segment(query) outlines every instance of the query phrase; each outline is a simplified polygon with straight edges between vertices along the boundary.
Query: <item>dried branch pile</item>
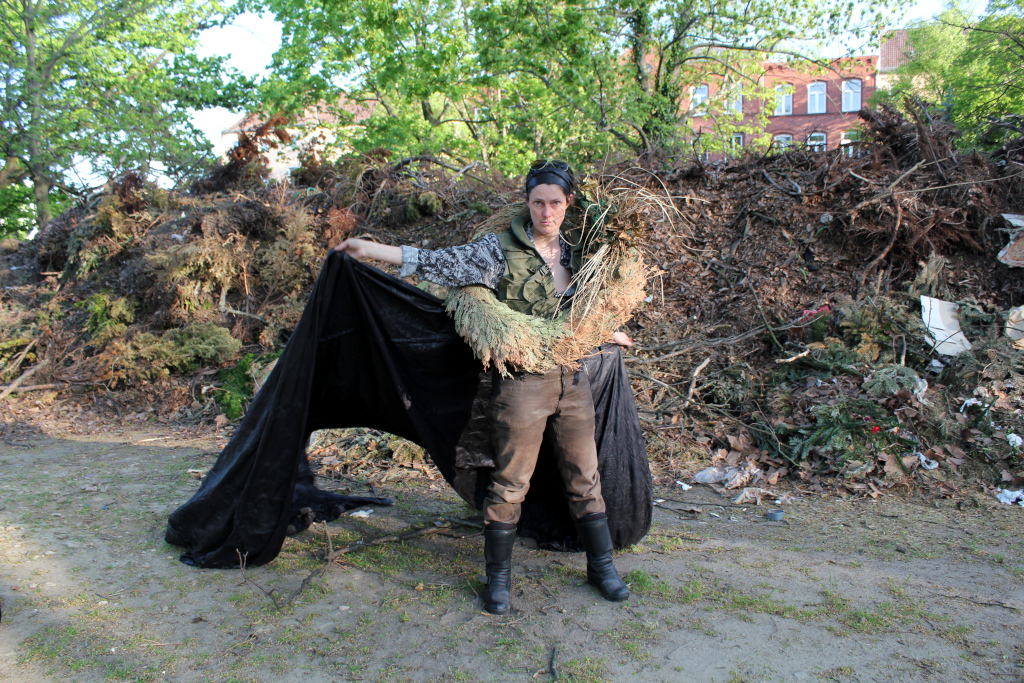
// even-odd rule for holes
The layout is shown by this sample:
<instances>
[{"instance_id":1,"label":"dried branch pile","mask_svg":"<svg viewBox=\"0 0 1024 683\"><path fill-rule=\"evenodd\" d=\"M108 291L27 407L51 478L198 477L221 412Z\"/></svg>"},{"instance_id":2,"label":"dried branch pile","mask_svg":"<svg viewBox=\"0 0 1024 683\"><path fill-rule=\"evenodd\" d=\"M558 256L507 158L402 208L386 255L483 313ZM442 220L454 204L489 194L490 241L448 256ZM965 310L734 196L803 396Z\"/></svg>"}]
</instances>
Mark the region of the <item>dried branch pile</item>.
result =
<instances>
[{"instance_id":1,"label":"dried branch pile","mask_svg":"<svg viewBox=\"0 0 1024 683\"><path fill-rule=\"evenodd\" d=\"M724 164L631 162L602 169L585 187L593 200L605 193L631 193L646 210L617 216L623 244L641 246L650 272L646 303L629 324L638 344L630 364L657 474L672 481L713 455L732 465L745 462L768 478L791 476L821 488L838 474L846 492L872 494L913 478L943 493L953 488L935 481L967 463L990 463L1013 476L1019 463L1010 433L1024 433L1016 408L1023 406L1024 354L1001 335L1005 310L1024 303L1023 279L994 258L1007 239L1001 212L1024 212L1024 172L1011 141L1000 163L954 150L955 131L922 110L910 121L886 109L864 113L865 142L825 153L802 149ZM391 161L387 152L332 161L311 150L290 183L267 186L256 149L276 133L268 128L249 137L230 162L185 193L158 189L132 173L89 202L60 215L35 241L4 257L0 342L0 385L34 374L15 389L86 387L87 396L103 396L113 410L158 404L165 419L210 419L230 405L241 411L263 366L272 359L295 322L328 248L353 234L389 243L435 248L468 242L483 219L520 198L515 182L427 156ZM954 359L936 357L925 338L917 297L922 294L959 302L961 324L975 349ZM925 461L945 463L932 473L918 470Z\"/></svg>"}]
</instances>

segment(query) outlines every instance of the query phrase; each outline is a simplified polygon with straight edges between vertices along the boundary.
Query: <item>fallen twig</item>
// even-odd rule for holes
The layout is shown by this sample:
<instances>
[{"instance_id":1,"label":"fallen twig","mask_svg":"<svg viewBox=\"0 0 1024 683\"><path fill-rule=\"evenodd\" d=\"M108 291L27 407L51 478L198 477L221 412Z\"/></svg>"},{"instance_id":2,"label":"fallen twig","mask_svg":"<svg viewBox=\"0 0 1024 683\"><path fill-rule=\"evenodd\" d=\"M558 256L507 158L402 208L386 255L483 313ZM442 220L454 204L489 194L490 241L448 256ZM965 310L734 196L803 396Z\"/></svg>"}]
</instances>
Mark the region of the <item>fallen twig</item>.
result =
<instances>
[{"instance_id":1,"label":"fallen twig","mask_svg":"<svg viewBox=\"0 0 1024 683\"><path fill-rule=\"evenodd\" d=\"M2 370L0 370L0 377L3 377L7 372L20 366L20 365L24 358L37 342L37 339L32 339L10 362L6 364Z\"/></svg>"},{"instance_id":2,"label":"fallen twig","mask_svg":"<svg viewBox=\"0 0 1024 683\"><path fill-rule=\"evenodd\" d=\"M254 642L258 637L254 634L249 636L244 640L224 650L225 653L230 651L238 647Z\"/></svg>"},{"instance_id":3,"label":"fallen twig","mask_svg":"<svg viewBox=\"0 0 1024 683\"><path fill-rule=\"evenodd\" d=\"M68 384L64 382L38 385L34 385L23 387L19 387L13 390L11 393L19 393L62 388Z\"/></svg>"},{"instance_id":4,"label":"fallen twig","mask_svg":"<svg viewBox=\"0 0 1024 683\"><path fill-rule=\"evenodd\" d=\"M872 198L862 201L850 211L847 213L850 215L856 214L861 209L868 205L880 201L892 193L893 188L917 170L927 162L922 160L900 176L884 190Z\"/></svg>"},{"instance_id":5,"label":"fallen twig","mask_svg":"<svg viewBox=\"0 0 1024 683\"><path fill-rule=\"evenodd\" d=\"M447 535L451 533L448 525L438 527L434 526L420 528L406 534L394 535L379 538L366 542L360 542L334 549L333 543L327 523L323 522L323 526L328 548L324 564L315 569L303 579L298 588L286 598L280 598L277 589L266 590L245 573L245 557L236 551L239 556L239 567L245 582L250 583L271 600L278 610L282 610L293 602L314 580L322 576L335 562L342 555L366 548L393 542L400 542L418 537L436 534Z\"/></svg>"},{"instance_id":6,"label":"fallen twig","mask_svg":"<svg viewBox=\"0 0 1024 683\"><path fill-rule=\"evenodd\" d=\"M747 284L753 296L756 307L764 324L774 344L779 350L783 350L783 346L775 335L753 287L748 273L746 278Z\"/></svg>"},{"instance_id":7,"label":"fallen twig","mask_svg":"<svg viewBox=\"0 0 1024 683\"><path fill-rule=\"evenodd\" d=\"M787 363L791 363L801 358L808 356L810 352L810 349L806 349L801 353L786 359L776 359L774 363L780 364Z\"/></svg>"},{"instance_id":8,"label":"fallen twig","mask_svg":"<svg viewBox=\"0 0 1024 683\"><path fill-rule=\"evenodd\" d=\"M2 392L0 392L0 400L5 398L14 391L28 378L41 368L48 364L48 360L43 360L39 363L28 370L15 380Z\"/></svg>"},{"instance_id":9,"label":"fallen twig","mask_svg":"<svg viewBox=\"0 0 1024 683\"><path fill-rule=\"evenodd\" d=\"M709 356L693 371L691 383L688 392L683 408L688 408L695 390L698 374L711 362L711 357Z\"/></svg>"}]
</instances>

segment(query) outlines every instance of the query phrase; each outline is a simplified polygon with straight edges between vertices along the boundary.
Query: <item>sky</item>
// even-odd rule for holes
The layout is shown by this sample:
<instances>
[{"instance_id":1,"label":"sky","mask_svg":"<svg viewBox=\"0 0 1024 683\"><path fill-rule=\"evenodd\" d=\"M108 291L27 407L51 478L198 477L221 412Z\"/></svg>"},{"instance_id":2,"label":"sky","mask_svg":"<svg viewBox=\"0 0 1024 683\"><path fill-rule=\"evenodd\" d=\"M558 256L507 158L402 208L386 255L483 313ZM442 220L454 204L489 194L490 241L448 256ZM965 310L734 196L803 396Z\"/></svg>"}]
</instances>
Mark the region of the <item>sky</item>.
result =
<instances>
[{"instance_id":1,"label":"sky","mask_svg":"<svg viewBox=\"0 0 1024 683\"><path fill-rule=\"evenodd\" d=\"M228 65L251 77L264 75L281 40L281 28L272 15L246 13L238 17L229 27L207 29L201 35L197 52L203 57L216 55L229 56ZM213 145L215 154L223 154L233 141L222 140L221 132L242 118L242 112L233 112L220 107L197 111L193 116L193 124L204 133Z\"/></svg>"},{"instance_id":2,"label":"sky","mask_svg":"<svg viewBox=\"0 0 1024 683\"><path fill-rule=\"evenodd\" d=\"M201 56L225 55L230 57L228 64L253 77L264 75L281 40L281 28L271 15L247 13L239 16L232 25L222 28L207 29L200 37L199 52ZM234 140L223 140L221 132L241 118L243 112L233 112L223 108L213 108L196 112L193 117L194 125L202 131L212 143L216 154L223 154ZM921 0L910 7L901 25L933 17L943 10L946 0ZM981 0L966 0L965 5L979 11L984 8L985 2Z\"/></svg>"}]
</instances>

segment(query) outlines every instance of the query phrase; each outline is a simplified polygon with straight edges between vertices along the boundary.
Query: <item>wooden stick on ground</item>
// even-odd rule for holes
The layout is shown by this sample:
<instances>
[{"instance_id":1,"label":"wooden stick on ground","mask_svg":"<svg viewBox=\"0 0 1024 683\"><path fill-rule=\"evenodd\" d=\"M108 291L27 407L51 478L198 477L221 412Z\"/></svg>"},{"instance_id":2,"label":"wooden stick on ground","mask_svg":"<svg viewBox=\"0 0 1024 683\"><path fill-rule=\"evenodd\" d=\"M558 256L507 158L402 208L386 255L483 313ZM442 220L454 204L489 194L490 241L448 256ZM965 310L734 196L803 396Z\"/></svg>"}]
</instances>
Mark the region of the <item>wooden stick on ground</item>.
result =
<instances>
[{"instance_id":1,"label":"wooden stick on ground","mask_svg":"<svg viewBox=\"0 0 1024 683\"><path fill-rule=\"evenodd\" d=\"M683 407L684 409L688 407L692 399L695 389L697 381L697 378L701 371L709 364L711 357L709 356L693 371L692 378L686 400Z\"/></svg>"},{"instance_id":2,"label":"wooden stick on ground","mask_svg":"<svg viewBox=\"0 0 1024 683\"><path fill-rule=\"evenodd\" d=\"M19 367L24 358L37 342L37 339L33 339L0 371L0 377L3 377L8 371Z\"/></svg>"},{"instance_id":3,"label":"wooden stick on ground","mask_svg":"<svg viewBox=\"0 0 1024 683\"><path fill-rule=\"evenodd\" d=\"M328 550L324 564L314 570L302 580L299 586L292 594L285 598L280 597L276 589L266 590L254 580L245 573L245 562L246 558L239 553L239 568L242 574L244 583L250 583L271 600L278 610L282 610L293 602L315 579L323 575L335 562L342 555L374 546L395 542L400 542L418 537L437 534L448 535L452 533L449 525L439 527L433 526L419 528L407 533L382 537L366 542L358 542L347 546L343 546L335 550L327 523L323 522L324 530L327 540Z\"/></svg>"},{"instance_id":4,"label":"wooden stick on ground","mask_svg":"<svg viewBox=\"0 0 1024 683\"><path fill-rule=\"evenodd\" d=\"M30 377L37 371L48 363L48 360L44 360L39 363L28 370L6 387L0 394L0 400L5 398L19 387L24 381Z\"/></svg>"}]
</instances>

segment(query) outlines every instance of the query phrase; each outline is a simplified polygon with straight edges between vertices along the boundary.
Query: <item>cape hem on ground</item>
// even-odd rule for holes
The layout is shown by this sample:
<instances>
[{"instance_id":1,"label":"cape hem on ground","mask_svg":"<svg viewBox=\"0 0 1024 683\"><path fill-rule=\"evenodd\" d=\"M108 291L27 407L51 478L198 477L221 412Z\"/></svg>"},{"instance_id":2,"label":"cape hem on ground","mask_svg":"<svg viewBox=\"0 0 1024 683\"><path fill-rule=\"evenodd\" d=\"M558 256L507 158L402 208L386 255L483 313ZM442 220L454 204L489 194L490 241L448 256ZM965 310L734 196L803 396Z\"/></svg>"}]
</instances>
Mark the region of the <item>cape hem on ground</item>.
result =
<instances>
[{"instance_id":1,"label":"cape hem on ground","mask_svg":"<svg viewBox=\"0 0 1024 683\"><path fill-rule=\"evenodd\" d=\"M378 428L422 445L449 484L469 503L480 509L493 465L489 412L491 378L455 330L442 301L398 279L334 251L325 262L299 322L274 369L192 499L170 514L165 540L188 549L182 560L203 567L238 567L240 557L250 567L270 562L279 553L289 524L302 508L312 508L320 519L333 519L348 507L364 504L368 499L339 496L316 489L304 448L311 433L320 429L354 427ZM651 521L653 485L633 394L619 348L609 344L580 361L594 393L600 474L613 540L618 547L634 544L647 533ZM547 435L523 510L519 533L536 539L545 547L576 550L579 546Z\"/></svg>"}]
</instances>

